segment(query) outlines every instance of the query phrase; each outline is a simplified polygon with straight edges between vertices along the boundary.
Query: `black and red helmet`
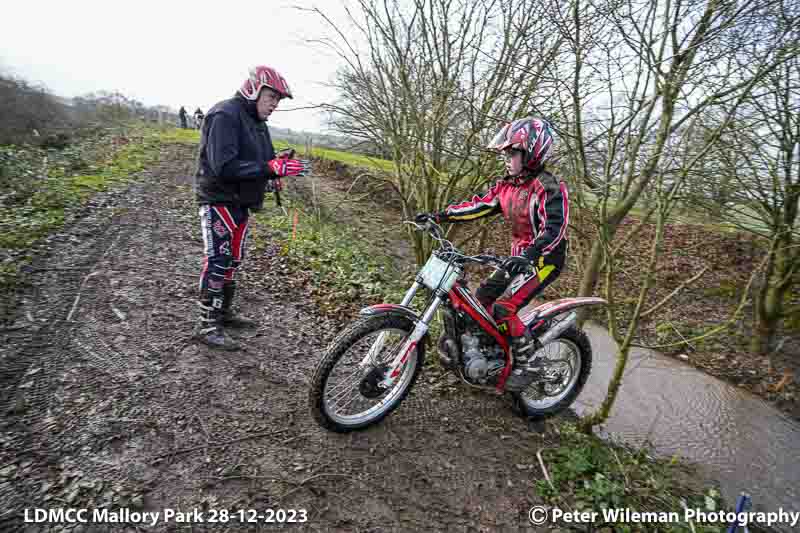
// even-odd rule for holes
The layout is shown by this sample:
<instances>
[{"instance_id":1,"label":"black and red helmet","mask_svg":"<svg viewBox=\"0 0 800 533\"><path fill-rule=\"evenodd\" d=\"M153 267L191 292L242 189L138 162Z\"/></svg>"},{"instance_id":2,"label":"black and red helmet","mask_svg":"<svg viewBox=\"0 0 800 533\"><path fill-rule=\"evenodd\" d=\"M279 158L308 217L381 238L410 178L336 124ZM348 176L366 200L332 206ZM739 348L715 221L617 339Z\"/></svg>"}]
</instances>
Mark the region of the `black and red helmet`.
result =
<instances>
[{"instance_id":1,"label":"black and red helmet","mask_svg":"<svg viewBox=\"0 0 800 533\"><path fill-rule=\"evenodd\" d=\"M523 168L530 170L537 170L545 161L552 151L555 139L550 124L541 118L526 117L507 124L497 133L486 148L500 152L509 148L521 150L523 154Z\"/></svg>"},{"instance_id":2,"label":"black and red helmet","mask_svg":"<svg viewBox=\"0 0 800 533\"><path fill-rule=\"evenodd\" d=\"M253 101L257 100L262 88L267 87L279 93L282 98L293 98L287 82L275 69L267 66L257 66L250 69L249 74L249 78L244 82L238 92L248 100Z\"/></svg>"}]
</instances>

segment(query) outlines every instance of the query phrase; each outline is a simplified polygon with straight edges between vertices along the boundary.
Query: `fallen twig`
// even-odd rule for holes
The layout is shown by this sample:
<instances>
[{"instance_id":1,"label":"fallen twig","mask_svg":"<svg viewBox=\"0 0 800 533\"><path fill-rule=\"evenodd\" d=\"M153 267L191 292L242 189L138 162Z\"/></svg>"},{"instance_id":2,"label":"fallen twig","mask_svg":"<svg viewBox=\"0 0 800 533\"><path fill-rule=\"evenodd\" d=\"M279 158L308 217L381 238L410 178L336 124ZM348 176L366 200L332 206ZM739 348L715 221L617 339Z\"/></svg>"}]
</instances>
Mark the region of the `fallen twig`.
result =
<instances>
[{"instance_id":1,"label":"fallen twig","mask_svg":"<svg viewBox=\"0 0 800 533\"><path fill-rule=\"evenodd\" d=\"M556 490L549 475L549 473L546 467L542 457L542 449L537 451L536 455L545 478L549 485L554 491Z\"/></svg>"},{"instance_id":2,"label":"fallen twig","mask_svg":"<svg viewBox=\"0 0 800 533\"><path fill-rule=\"evenodd\" d=\"M616 460L620 468L622 474L625 480L626 486L630 486L630 482L627 475L615 449L612 447L611 449Z\"/></svg>"},{"instance_id":3,"label":"fallen twig","mask_svg":"<svg viewBox=\"0 0 800 533\"><path fill-rule=\"evenodd\" d=\"M696 351L696 349L681 333L674 325L670 320L669 324L675 332L679 335L686 345L690 347L693 351Z\"/></svg>"},{"instance_id":4,"label":"fallen twig","mask_svg":"<svg viewBox=\"0 0 800 533\"><path fill-rule=\"evenodd\" d=\"M67 323L72 321L72 317L76 310L83 290L89 278L100 273L102 271L96 271L88 274L84 279L79 289L70 311L66 319Z\"/></svg>"},{"instance_id":5,"label":"fallen twig","mask_svg":"<svg viewBox=\"0 0 800 533\"><path fill-rule=\"evenodd\" d=\"M688 522L692 533L696 533L696 530L692 520L689 517ZM681 503L685 511L688 511L688 507L685 501L681 499Z\"/></svg>"}]
</instances>

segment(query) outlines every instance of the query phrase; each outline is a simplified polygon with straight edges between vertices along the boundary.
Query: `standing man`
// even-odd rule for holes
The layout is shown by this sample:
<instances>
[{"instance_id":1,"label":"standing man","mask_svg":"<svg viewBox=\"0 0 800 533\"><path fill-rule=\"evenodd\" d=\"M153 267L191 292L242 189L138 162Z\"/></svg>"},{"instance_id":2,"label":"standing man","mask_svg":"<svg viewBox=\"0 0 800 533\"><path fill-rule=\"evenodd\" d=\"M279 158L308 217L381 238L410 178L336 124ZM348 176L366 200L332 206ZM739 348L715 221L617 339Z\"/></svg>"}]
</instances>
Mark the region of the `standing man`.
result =
<instances>
[{"instance_id":1,"label":"standing man","mask_svg":"<svg viewBox=\"0 0 800 533\"><path fill-rule=\"evenodd\" d=\"M179 111L179 118L180 120L181 128L185 129L188 127L187 122L187 113L184 107L182 105Z\"/></svg>"},{"instance_id":2,"label":"standing man","mask_svg":"<svg viewBox=\"0 0 800 533\"><path fill-rule=\"evenodd\" d=\"M202 123L204 116L204 114L202 110L198 107L195 111L193 115L194 121L194 125L196 129L201 129Z\"/></svg>"},{"instance_id":3,"label":"standing man","mask_svg":"<svg viewBox=\"0 0 800 533\"><path fill-rule=\"evenodd\" d=\"M234 315L232 308L236 287L234 276L244 257L250 211L262 209L265 193L282 190L281 177L307 175L311 169L308 161L294 159L294 150L288 150L276 155L266 122L281 100L292 97L287 81L274 69L266 66L256 66L250 70L248 78L233 97L217 104L207 113L202 127L198 170L195 178L204 245L204 259L200 282L200 305L202 312L197 339L212 347L234 351L240 346L227 335L225 328L253 327L255 322Z\"/></svg>"}]
</instances>

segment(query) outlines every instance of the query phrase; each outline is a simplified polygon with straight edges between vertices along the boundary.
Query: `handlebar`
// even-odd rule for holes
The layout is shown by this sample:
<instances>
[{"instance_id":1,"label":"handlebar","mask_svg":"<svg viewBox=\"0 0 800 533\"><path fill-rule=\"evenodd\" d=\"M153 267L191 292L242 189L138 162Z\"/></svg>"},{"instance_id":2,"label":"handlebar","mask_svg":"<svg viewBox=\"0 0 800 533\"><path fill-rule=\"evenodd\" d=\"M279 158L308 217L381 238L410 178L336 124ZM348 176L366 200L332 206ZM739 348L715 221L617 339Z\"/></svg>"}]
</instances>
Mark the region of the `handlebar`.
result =
<instances>
[{"instance_id":1,"label":"handlebar","mask_svg":"<svg viewBox=\"0 0 800 533\"><path fill-rule=\"evenodd\" d=\"M434 239L440 243L440 248L446 254L450 254L454 256L456 261L462 264L469 263L476 263L493 267L495 270L499 270L499 266L505 262L505 258L486 254L481 254L473 256L469 256L456 249L454 245L443 237L443 231L440 225L432 220L428 219L424 224L420 224L415 221L403 221L403 223L412 225L419 231L427 231Z\"/></svg>"}]
</instances>

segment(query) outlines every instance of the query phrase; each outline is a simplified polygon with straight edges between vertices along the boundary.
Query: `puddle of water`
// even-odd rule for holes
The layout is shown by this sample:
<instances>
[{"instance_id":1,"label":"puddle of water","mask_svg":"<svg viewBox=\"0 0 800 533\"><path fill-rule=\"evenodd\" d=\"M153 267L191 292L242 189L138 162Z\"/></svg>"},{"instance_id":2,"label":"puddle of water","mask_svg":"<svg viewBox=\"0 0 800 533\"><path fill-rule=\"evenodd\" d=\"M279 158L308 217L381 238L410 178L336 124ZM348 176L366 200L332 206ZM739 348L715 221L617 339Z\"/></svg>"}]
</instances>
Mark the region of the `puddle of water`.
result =
<instances>
[{"instance_id":1,"label":"puddle of water","mask_svg":"<svg viewBox=\"0 0 800 533\"><path fill-rule=\"evenodd\" d=\"M800 424L752 394L653 351L638 349L631 352L622 385L611 416L601 430L605 435L632 445L640 445L647 441L651 442L655 452L669 458L676 454L702 465L707 474L720 482L724 499L732 505L743 491L751 495L754 510L800 512ZM593 350L593 368L585 389L573 405L577 413L583 415L595 409L603 399L616 361L616 345L605 329L595 324L586 324L585 331L589 334Z\"/></svg>"}]
</instances>

